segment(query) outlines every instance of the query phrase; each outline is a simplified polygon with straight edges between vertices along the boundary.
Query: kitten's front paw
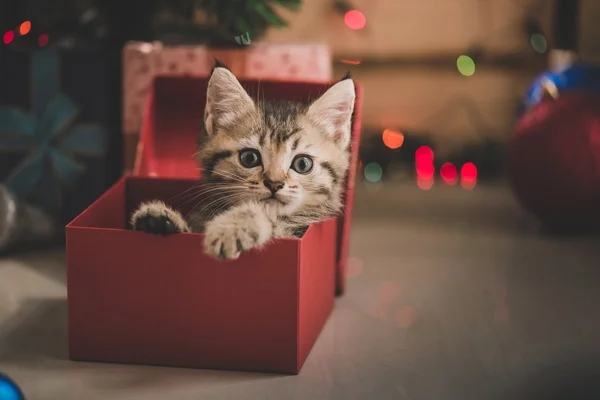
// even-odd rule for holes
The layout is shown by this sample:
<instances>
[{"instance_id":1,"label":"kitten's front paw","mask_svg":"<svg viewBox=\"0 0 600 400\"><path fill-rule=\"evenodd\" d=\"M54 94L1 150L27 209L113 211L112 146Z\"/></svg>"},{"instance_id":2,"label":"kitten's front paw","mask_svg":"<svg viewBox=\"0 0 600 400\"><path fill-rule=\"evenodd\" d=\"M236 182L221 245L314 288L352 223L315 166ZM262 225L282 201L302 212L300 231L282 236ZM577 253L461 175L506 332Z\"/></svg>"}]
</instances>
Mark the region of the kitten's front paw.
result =
<instances>
[{"instance_id":1,"label":"kitten's front paw","mask_svg":"<svg viewBox=\"0 0 600 400\"><path fill-rule=\"evenodd\" d=\"M177 233L188 232L190 231L188 227L180 213L170 208L160 201L152 201L141 205L133 214L131 218L131 223L133 229L159 235L167 235Z\"/></svg>"},{"instance_id":2,"label":"kitten's front paw","mask_svg":"<svg viewBox=\"0 0 600 400\"><path fill-rule=\"evenodd\" d=\"M205 232L204 249L205 253L222 260L232 260L238 258L242 252L263 245L269 238L268 227L263 226L264 222L255 218L241 219L236 215L230 215L224 214L210 221L206 226Z\"/></svg>"}]
</instances>

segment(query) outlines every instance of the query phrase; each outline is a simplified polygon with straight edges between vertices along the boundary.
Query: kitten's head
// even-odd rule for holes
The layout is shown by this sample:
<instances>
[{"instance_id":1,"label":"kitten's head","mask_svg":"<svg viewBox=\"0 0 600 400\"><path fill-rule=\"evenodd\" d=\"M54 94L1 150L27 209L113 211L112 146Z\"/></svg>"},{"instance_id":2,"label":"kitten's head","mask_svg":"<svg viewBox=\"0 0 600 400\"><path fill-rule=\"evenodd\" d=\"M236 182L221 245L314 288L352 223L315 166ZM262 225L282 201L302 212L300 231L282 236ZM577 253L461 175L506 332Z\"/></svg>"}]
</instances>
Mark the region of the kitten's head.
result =
<instances>
[{"instance_id":1,"label":"kitten's head","mask_svg":"<svg viewBox=\"0 0 600 400\"><path fill-rule=\"evenodd\" d=\"M233 205L243 201L257 201L266 203L281 215L303 212L321 217L336 213L342 207L341 196L350 158L351 122L355 98L355 89L353 81L347 78L337 83L310 105L286 102L253 101L232 73L222 65L217 64L209 80L204 120L205 135L199 153L206 181L222 189L221 196L226 205Z\"/></svg>"}]
</instances>

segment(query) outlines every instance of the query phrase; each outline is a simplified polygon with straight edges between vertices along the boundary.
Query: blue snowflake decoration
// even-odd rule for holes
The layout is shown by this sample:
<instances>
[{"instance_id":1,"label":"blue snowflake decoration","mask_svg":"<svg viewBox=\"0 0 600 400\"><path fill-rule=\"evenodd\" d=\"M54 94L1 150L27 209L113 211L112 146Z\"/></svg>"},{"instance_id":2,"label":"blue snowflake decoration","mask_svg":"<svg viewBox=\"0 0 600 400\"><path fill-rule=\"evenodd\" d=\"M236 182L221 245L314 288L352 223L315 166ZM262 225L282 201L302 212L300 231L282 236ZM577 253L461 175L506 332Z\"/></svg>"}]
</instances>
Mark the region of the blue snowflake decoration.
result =
<instances>
[{"instance_id":1,"label":"blue snowflake decoration","mask_svg":"<svg viewBox=\"0 0 600 400\"><path fill-rule=\"evenodd\" d=\"M78 107L69 97L60 92L58 85L59 54L52 50L43 50L35 53L32 58L32 75L34 96L32 114L19 109L10 107L0 107L0 152L17 152L26 154L23 160L9 175L4 184L17 196L38 205L51 212L58 212L61 208L63 187L74 183L86 170L86 164L79 162L83 158L104 155L106 132L101 126L75 123L79 114Z\"/></svg>"}]
</instances>

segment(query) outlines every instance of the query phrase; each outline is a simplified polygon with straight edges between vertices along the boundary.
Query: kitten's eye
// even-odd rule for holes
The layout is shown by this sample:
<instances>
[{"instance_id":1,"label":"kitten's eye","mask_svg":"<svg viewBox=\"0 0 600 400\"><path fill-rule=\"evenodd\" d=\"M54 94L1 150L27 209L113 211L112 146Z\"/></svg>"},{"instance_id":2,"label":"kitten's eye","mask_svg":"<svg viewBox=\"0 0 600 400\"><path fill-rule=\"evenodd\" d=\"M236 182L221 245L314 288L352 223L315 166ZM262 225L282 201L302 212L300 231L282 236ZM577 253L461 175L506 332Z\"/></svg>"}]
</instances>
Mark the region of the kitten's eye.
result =
<instances>
[{"instance_id":1,"label":"kitten's eye","mask_svg":"<svg viewBox=\"0 0 600 400\"><path fill-rule=\"evenodd\" d=\"M253 168L261 164L261 158L260 154L257 150L251 149L247 149L241 151L239 155L239 159L242 165L247 168Z\"/></svg>"},{"instance_id":2,"label":"kitten's eye","mask_svg":"<svg viewBox=\"0 0 600 400\"><path fill-rule=\"evenodd\" d=\"M301 174L307 174L312 170L313 166L313 161L309 156L303 155L298 155L300 156L296 156L292 162L292 169Z\"/></svg>"}]
</instances>

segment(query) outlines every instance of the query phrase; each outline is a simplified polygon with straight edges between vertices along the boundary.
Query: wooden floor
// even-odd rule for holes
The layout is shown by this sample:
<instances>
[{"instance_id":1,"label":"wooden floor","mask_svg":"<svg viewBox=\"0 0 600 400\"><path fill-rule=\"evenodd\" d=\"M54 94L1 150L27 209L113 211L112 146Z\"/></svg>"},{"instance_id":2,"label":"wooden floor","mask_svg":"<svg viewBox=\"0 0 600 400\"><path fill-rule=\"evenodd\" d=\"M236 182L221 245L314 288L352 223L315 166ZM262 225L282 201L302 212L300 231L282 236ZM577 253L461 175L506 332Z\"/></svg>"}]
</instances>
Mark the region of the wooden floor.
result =
<instances>
[{"instance_id":1,"label":"wooden floor","mask_svg":"<svg viewBox=\"0 0 600 400\"><path fill-rule=\"evenodd\" d=\"M426 192L409 184L358 191L352 240L348 292L337 301L336 308L298 377L182 369L69 362L67 358L67 311L63 249L0 260L0 371L12 377L21 385L28 399L145 399L289 399L444 399L598 399L600 367L600 237L562 238L541 236L518 208L506 187L478 187L471 192L456 188L436 188ZM594 389L597 396L581 394Z\"/></svg>"}]
</instances>

